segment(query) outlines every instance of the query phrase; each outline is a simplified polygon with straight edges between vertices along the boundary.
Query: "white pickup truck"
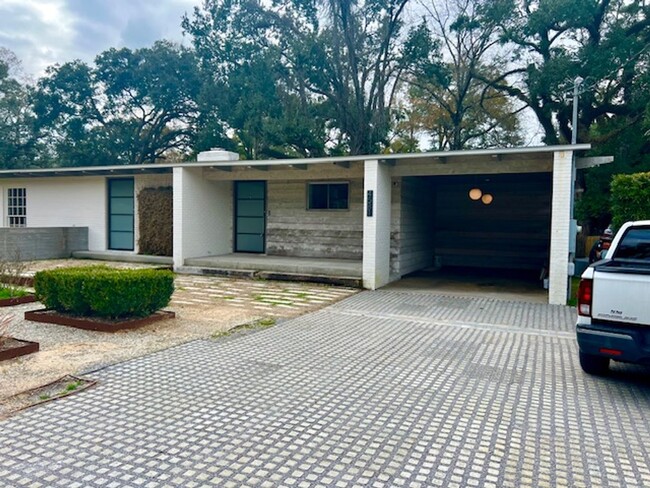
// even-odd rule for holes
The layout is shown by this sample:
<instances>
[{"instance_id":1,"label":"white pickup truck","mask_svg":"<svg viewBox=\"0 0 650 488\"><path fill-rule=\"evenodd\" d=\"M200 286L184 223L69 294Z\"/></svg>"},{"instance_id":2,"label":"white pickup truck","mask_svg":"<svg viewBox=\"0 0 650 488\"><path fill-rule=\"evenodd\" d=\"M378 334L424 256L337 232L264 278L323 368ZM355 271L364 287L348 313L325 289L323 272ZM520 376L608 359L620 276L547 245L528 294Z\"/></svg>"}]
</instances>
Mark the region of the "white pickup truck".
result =
<instances>
[{"instance_id":1,"label":"white pickup truck","mask_svg":"<svg viewBox=\"0 0 650 488\"><path fill-rule=\"evenodd\" d=\"M625 223L617 233L605 258L589 266L582 275L578 293L578 317L576 327L581 367L586 373L600 375L605 374L608 370L610 360L633 363L650 364L650 220Z\"/></svg>"}]
</instances>

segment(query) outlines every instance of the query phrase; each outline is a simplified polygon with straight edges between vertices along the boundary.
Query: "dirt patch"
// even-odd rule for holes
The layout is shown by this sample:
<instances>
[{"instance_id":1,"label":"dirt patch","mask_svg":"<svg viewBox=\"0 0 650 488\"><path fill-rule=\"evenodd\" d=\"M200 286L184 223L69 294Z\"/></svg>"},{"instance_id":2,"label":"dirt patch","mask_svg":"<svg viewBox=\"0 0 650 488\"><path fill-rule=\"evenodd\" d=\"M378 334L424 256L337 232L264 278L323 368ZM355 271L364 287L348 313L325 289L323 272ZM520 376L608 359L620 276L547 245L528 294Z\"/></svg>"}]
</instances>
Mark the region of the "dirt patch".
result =
<instances>
[{"instance_id":1,"label":"dirt patch","mask_svg":"<svg viewBox=\"0 0 650 488\"><path fill-rule=\"evenodd\" d=\"M4 419L20 411L33 406L68 396L75 393L82 391L96 384L96 380L91 380L70 375L67 375L59 379L46 385L41 386L15 395L8 398L0 404L0 420Z\"/></svg>"}]
</instances>

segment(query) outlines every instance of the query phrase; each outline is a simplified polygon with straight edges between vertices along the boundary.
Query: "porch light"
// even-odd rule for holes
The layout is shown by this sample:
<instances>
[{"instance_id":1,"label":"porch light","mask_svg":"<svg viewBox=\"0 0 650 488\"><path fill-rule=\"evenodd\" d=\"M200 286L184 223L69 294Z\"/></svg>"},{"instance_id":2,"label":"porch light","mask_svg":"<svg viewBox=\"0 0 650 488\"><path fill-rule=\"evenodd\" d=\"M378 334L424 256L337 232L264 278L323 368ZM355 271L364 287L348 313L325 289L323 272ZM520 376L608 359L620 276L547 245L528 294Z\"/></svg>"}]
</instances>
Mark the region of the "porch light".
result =
<instances>
[{"instance_id":1,"label":"porch light","mask_svg":"<svg viewBox=\"0 0 650 488\"><path fill-rule=\"evenodd\" d=\"M482 195L481 200L485 205L487 205L491 204L493 200L493 196L491 194L487 194L487 193Z\"/></svg>"},{"instance_id":2,"label":"porch light","mask_svg":"<svg viewBox=\"0 0 650 488\"><path fill-rule=\"evenodd\" d=\"M478 188L472 188L469 192L469 198L472 200L476 201L480 199L481 199L482 193L482 191Z\"/></svg>"}]
</instances>

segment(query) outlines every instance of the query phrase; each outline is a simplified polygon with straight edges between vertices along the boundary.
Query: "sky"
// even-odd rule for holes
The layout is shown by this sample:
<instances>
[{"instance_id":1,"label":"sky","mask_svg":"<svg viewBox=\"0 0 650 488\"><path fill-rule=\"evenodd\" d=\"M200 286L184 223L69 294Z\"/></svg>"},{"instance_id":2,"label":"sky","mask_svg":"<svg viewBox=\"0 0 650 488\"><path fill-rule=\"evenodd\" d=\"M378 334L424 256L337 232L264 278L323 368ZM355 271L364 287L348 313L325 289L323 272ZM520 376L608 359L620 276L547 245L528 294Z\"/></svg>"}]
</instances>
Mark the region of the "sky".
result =
<instances>
[{"instance_id":1,"label":"sky","mask_svg":"<svg viewBox=\"0 0 650 488\"><path fill-rule=\"evenodd\" d=\"M46 66L78 59L91 63L96 55L112 47L138 48L151 45L155 41L163 38L183 43L181 20L184 13L191 13L194 6L200 4L201 0L0 0L0 46L12 50L22 62L22 67L26 75L36 78L44 74ZM185 39L184 43L188 44L189 40Z\"/></svg>"}]
</instances>

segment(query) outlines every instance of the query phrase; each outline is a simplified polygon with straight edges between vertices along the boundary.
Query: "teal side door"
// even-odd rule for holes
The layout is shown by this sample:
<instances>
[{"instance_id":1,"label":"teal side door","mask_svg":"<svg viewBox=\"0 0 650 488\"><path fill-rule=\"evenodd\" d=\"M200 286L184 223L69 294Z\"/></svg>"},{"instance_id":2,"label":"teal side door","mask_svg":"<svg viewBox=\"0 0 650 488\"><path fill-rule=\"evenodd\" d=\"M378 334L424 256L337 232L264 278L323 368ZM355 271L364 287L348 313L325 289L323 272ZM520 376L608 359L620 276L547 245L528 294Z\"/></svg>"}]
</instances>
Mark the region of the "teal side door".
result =
<instances>
[{"instance_id":1,"label":"teal side door","mask_svg":"<svg viewBox=\"0 0 650 488\"><path fill-rule=\"evenodd\" d=\"M235 252L265 253L266 203L266 182L262 181L237 181L235 184L235 190L234 194L235 202Z\"/></svg>"},{"instance_id":2,"label":"teal side door","mask_svg":"<svg viewBox=\"0 0 650 488\"><path fill-rule=\"evenodd\" d=\"M108 179L108 248L112 250L134 250L134 182L133 178Z\"/></svg>"}]
</instances>

